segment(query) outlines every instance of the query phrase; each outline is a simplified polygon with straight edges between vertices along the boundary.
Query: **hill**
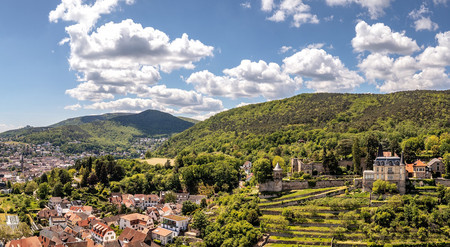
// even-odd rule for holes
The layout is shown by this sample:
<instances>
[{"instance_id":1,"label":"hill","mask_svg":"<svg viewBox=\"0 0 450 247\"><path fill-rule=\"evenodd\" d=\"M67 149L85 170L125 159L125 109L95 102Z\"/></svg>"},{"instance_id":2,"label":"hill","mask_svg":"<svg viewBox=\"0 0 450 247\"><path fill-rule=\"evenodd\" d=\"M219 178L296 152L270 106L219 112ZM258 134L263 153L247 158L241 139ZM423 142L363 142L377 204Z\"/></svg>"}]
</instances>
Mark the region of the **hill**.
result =
<instances>
[{"instance_id":1,"label":"hill","mask_svg":"<svg viewBox=\"0 0 450 247\"><path fill-rule=\"evenodd\" d=\"M79 125L96 121L107 120L120 116L123 116L130 115L130 113L106 113L108 114L96 115L84 116L72 118L67 119L52 125L47 126L51 128L55 127L71 125Z\"/></svg>"},{"instance_id":2,"label":"hill","mask_svg":"<svg viewBox=\"0 0 450 247\"><path fill-rule=\"evenodd\" d=\"M175 133L180 133L194 124L183 120L166 113L152 110L148 110L137 114L107 114L95 116L88 116L70 119L61 122L47 127L29 127L0 133L0 137L12 139L11 140L37 144L46 142L50 142L56 145L61 146L61 150L70 153L76 153L86 151L114 151L129 150L134 140L141 137L169 136Z\"/></svg>"},{"instance_id":3,"label":"hill","mask_svg":"<svg viewBox=\"0 0 450 247\"><path fill-rule=\"evenodd\" d=\"M188 151L203 152L222 152L239 157L253 154L246 159L251 159L256 154L252 150L260 150L281 156L281 150L284 155L307 156L312 159L319 159L321 148L326 147L336 151L341 141L347 139L345 156L351 151L352 139L359 136L365 143L369 135L373 135L388 148L392 146L398 151L400 142L407 138L421 136L432 133L439 134L450 129L450 90L444 91L411 91L388 94L348 94L326 93L301 94L290 98L245 106L229 110L218 114L173 137L157 150L159 155L175 156L187 147ZM307 145L296 145L300 143Z\"/></svg>"}]
</instances>

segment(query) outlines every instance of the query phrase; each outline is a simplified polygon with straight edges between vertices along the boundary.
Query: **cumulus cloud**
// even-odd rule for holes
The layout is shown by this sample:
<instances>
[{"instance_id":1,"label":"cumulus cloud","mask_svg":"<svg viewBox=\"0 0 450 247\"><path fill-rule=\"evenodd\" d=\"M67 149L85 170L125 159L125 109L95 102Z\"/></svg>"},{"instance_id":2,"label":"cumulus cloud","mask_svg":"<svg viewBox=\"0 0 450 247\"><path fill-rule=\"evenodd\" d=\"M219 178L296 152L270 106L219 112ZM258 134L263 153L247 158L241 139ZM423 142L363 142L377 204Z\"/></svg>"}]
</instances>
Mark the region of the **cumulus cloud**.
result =
<instances>
[{"instance_id":1,"label":"cumulus cloud","mask_svg":"<svg viewBox=\"0 0 450 247\"><path fill-rule=\"evenodd\" d=\"M420 8L416 10L414 10L409 13L409 17L410 17L415 20L414 22L414 26L416 31L426 30L433 31L435 30L439 27L437 23L432 22L429 16L426 16L432 12L427 8L426 8L425 4L422 4Z\"/></svg>"},{"instance_id":2,"label":"cumulus cloud","mask_svg":"<svg viewBox=\"0 0 450 247\"><path fill-rule=\"evenodd\" d=\"M355 72L348 69L345 66L338 57L334 57L322 49L312 48L306 48L293 55L284 59L283 61L284 65L283 65L285 73L293 74L312 79L304 82L308 86L306 87L322 92L339 92L350 91L357 87L365 80Z\"/></svg>"},{"instance_id":3,"label":"cumulus cloud","mask_svg":"<svg viewBox=\"0 0 450 247\"><path fill-rule=\"evenodd\" d=\"M67 21L75 23L65 27L70 38L65 38L58 44L63 45L68 43L70 47L70 55L69 59L70 69L76 71L77 78L80 83L74 88L66 90L66 94L79 100L87 100L97 102L83 107L88 109L139 110L149 108L175 112L167 106L179 107L178 111L190 112L198 114L203 110L223 110L222 101L204 97L199 93L174 89L168 89L163 86L155 86L161 79L160 71L170 73L174 70L195 68L194 64L204 58L213 56L214 47L203 44L200 40L191 39L186 33L175 39L170 39L168 35L151 27L144 27L140 24L128 19L117 23L109 22L98 27L96 25L101 16L115 11L120 3L132 4L134 0L97 0L92 3L86 3L82 0L63 0L49 15L49 22ZM131 95L147 96L134 100L129 97L113 101L117 95ZM78 105L68 106L65 109L76 110L82 106ZM107 102L99 102L104 100L112 100ZM176 100L179 104L172 102Z\"/></svg>"},{"instance_id":4,"label":"cumulus cloud","mask_svg":"<svg viewBox=\"0 0 450 247\"><path fill-rule=\"evenodd\" d=\"M409 55L415 52L420 50L420 49L416 42L407 36L403 33L394 32L387 26L382 23L378 23L370 25L363 21L359 21L355 28L356 36L352 40L352 45L355 51L361 52L365 50L372 52L385 53L396 54Z\"/></svg>"},{"instance_id":5,"label":"cumulus cloud","mask_svg":"<svg viewBox=\"0 0 450 247\"><path fill-rule=\"evenodd\" d=\"M449 0L433 0L434 4L437 5L442 4L446 6L448 1Z\"/></svg>"},{"instance_id":6,"label":"cumulus cloud","mask_svg":"<svg viewBox=\"0 0 450 247\"><path fill-rule=\"evenodd\" d=\"M217 76L206 70L194 73L185 81L194 85L196 90L202 93L210 95L227 97L231 98L246 97L255 97L262 96L268 99L272 99L284 97L291 95L301 86L301 78L292 79L289 75L283 72L278 64L272 63L268 64L264 61L253 62L249 60L242 60L239 66L229 69L225 69L222 76Z\"/></svg>"},{"instance_id":7,"label":"cumulus cloud","mask_svg":"<svg viewBox=\"0 0 450 247\"><path fill-rule=\"evenodd\" d=\"M83 107L79 104L75 104L73 105L69 105L64 107L64 109L69 110L75 111L80 109Z\"/></svg>"},{"instance_id":8,"label":"cumulus cloud","mask_svg":"<svg viewBox=\"0 0 450 247\"><path fill-rule=\"evenodd\" d=\"M426 89L446 89L450 88L450 83L449 76L445 69L450 65L450 31L445 33L440 33L435 36L439 44L434 47L428 47L420 54L416 56L401 56L394 58L389 56L389 54L373 53L369 54L366 58L362 60L358 66L365 76L369 81L376 84L378 89L383 92L389 92L405 90Z\"/></svg>"},{"instance_id":9,"label":"cumulus cloud","mask_svg":"<svg viewBox=\"0 0 450 247\"><path fill-rule=\"evenodd\" d=\"M292 25L298 28L303 24L307 23L311 23L315 24L319 23L317 16L310 13L310 6L303 3L303 0L281 0L280 4L275 4L273 0L262 0L262 10L273 14L266 19L276 22L283 22L288 18L292 17Z\"/></svg>"},{"instance_id":10,"label":"cumulus cloud","mask_svg":"<svg viewBox=\"0 0 450 247\"><path fill-rule=\"evenodd\" d=\"M367 9L371 18L372 19L376 19L384 15L384 9L390 6L391 2L391 0L326 0L326 3L330 6L345 6L349 5L353 3L360 5L362 7Z\"/></svg>"}]
</instances>

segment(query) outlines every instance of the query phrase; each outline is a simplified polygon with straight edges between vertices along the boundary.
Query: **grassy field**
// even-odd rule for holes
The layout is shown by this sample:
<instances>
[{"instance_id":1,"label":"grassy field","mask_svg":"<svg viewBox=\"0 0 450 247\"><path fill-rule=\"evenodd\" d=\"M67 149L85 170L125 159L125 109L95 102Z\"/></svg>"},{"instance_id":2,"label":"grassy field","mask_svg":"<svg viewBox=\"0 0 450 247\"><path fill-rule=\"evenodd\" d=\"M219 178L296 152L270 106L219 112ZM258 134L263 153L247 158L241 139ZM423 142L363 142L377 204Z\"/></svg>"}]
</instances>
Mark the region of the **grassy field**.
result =
<instances>
[{"instance_id":1,"label":"grassy field","mask_svg":"<svg viewBox=\"0 0 450 247\"><path fill-rule=\"evenodd\" d=\"M162 158L152 158L148 159L145 159L144 161L151 165L154 165L158 164L163 165L165 164L167 160L170 160L171 166L174 166L175 165L175 161L174 159Z\"/></svg>"}]
</instances>

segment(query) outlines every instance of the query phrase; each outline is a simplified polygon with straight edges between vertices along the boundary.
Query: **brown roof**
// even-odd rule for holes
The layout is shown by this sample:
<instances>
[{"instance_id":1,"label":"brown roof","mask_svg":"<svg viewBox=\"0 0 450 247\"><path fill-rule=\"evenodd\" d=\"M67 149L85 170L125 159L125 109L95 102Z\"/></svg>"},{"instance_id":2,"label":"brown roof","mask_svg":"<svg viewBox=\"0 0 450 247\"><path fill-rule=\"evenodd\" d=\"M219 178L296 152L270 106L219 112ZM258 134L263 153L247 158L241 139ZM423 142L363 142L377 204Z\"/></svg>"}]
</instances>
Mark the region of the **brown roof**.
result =
<instances>
[{"instance_id":1,"label":"brown roof","mask_svg":"<svg viewBox=\"0 0 450 247\"><path fill-rule=\"evenodd\" d=\"M100 223L95 224L92 229L92 232L102 237L108 232L113 231L111 228L104 224L99 222Z\"/></svg>"},{"instance_id":2,"label":"brown roof","mask_svg":"<svg viewBox=\"0 0 450 247\"><path fill-rule=\"evenodd\" d=\"M417 167L423 167L428 165L424 163L420 160L416 160L418 161L414 162L414 166Z\"/></svg>"},{"instance_id":3,"label":"brown roof","mask_svg":"<svg viewBox=\"0 0 450 247\"><path fill-rule=\"evenodd\" d=\"M137 213L133 213L133 214L124 215L119 218L121 218L129 221L136 220L140 220L147 221L149 220L149 216L148 216L141 214Z\"/></svg>"},{"instance_id":4,"label":"brown roof","mask_svg":"<svg viewBox=\"0 0 450 247\"><path fill-rule=\"evenodd\" d=\"M25 238L17 240L12 240L6 244L6 247L40 247L42 246L37 236L32 236L34 237Z\"/></svg>"},{"instance_id":5,"label":"brown roof","mask_svg":"<svg viewBox=\"0 0 450 247\"><path fill-rule=\"evenodd\" d=\"M129 228L124 229L122 233L120 235L118 239L123 242L125 240L131 243L132 242L142 242L146 239L147 235L141 232L140 232L128 227Z\"/></svg>"},{"instance_id":6,"label":"brown roof","mask_svg":"<svg viewBox=\"0 0 450 247\"><path fill-rule=\"evenodd\" d=\"M171 232L170 230L159 227L155 229L152 232L152 233L162 236L166 237L167 236L171 234L172 234L172 230Z\"/></svg>"}]
</instances>

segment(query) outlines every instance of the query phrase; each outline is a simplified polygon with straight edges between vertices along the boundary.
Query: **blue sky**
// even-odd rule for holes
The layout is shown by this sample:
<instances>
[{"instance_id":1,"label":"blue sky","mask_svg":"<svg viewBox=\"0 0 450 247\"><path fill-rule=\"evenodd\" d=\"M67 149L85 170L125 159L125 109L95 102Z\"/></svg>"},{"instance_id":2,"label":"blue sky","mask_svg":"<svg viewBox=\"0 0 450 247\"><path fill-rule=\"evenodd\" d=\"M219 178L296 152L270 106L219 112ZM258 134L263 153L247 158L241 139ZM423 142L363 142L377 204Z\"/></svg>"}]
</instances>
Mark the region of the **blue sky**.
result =
<instances>
[{"instance_id":1,"label":"blue sky","mask_svg":"<svg viewBox=\"0 0 450 247\"><path fill-rule=\"evenodd\" d=\"M156 109L176 115L204 119L216 113L242 105L289 97L301 93L312 92L386 93L406 90L425 89L444 90L450 88L449 70L450 60L450 0L411 1L387 0L256 0L252 1L234 0L84 0L5 0L0 11L0 65L2 69L0 107L0 131L26 126L45 126L71 117L112 112L137 112L149 109Z\"/></svg>"}]
</instances>

